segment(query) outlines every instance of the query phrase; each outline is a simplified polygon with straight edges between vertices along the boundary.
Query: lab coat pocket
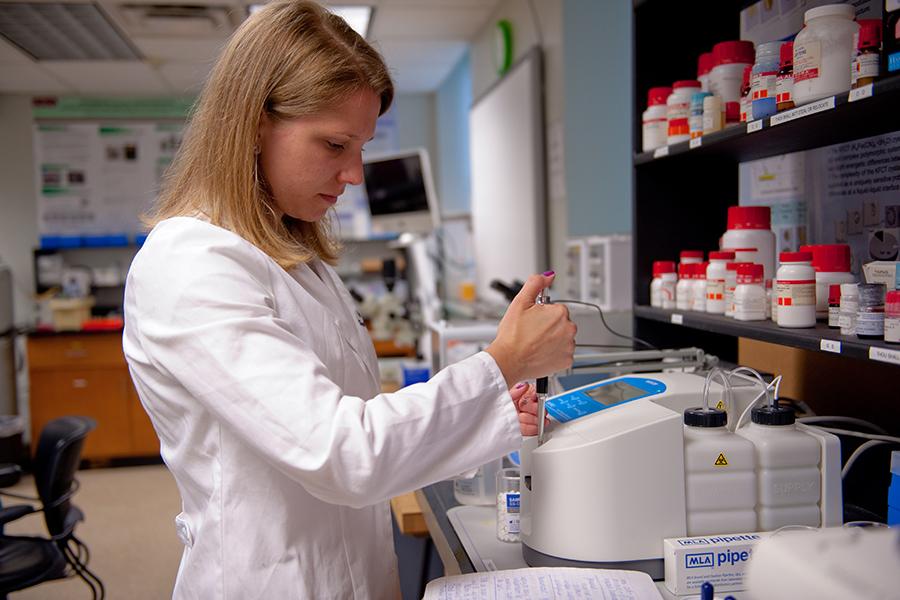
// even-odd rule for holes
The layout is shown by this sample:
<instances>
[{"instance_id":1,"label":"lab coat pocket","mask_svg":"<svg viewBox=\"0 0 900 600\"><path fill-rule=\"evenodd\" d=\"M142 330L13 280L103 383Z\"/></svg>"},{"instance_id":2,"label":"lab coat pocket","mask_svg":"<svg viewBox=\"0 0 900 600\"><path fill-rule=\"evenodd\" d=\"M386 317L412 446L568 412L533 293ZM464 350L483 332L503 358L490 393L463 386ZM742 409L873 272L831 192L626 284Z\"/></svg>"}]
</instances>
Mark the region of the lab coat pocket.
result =
<instances>
[{"instance_id":1,"label":"lab coat pocket","mask_svg":"<svg viewBox=\"0 0 900 600\"><path fill-rule=\"evenodd\" d=\"M177 536L187 548L191 548L193 544L193 537L189 519L183 512L175 517L175 524Z\"/></svg>"}]
</instances>

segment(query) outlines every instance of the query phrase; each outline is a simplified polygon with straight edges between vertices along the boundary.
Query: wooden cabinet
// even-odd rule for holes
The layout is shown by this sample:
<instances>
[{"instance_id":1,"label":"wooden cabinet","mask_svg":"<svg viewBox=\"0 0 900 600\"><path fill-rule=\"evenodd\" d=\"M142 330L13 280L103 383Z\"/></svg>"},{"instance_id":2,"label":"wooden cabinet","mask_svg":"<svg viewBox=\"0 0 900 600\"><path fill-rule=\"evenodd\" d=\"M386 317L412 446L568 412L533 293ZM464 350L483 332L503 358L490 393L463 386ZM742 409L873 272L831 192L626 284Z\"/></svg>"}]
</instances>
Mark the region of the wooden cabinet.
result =
<instances>
[{"instance_id":1,"label":"wooden cabinet","mask_svg":"<svg viewBox=\"0 0 900 600\"><path fill-rule=\"evenodd\" d=\"M30 388L31 439L35 445L43 426L49 421L60 416L76 414L91 417L97 421L97 428L88 436L83 453L85 459L103 459L133 457L151 457L159 454L158 439L133 387L122 350L121 332L104 333L43 335L29 336L28 349Z\"/></svg>"}]
</instances>

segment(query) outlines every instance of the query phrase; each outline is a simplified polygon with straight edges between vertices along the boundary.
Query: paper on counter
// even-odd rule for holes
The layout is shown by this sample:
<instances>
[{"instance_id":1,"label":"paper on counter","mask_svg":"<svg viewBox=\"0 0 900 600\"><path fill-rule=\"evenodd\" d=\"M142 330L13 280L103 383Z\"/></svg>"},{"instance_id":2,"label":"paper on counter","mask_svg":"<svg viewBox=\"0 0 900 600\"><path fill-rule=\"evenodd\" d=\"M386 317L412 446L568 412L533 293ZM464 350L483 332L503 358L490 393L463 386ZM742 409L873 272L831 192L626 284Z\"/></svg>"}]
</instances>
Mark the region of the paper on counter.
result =
<instances>
[{"instance_id":1,"label":"paper on counter","mask_svg":"<svg viewBox=\"0 0 900 600\"><path fill-rule=\"evenodd\" d=\"M656 585L648 575L642 572L617 570L566 568L527 568L520 569L469 574L445 577L434 580L427 585L423 600L663 600Z\"/></svg>"}]
</instances>

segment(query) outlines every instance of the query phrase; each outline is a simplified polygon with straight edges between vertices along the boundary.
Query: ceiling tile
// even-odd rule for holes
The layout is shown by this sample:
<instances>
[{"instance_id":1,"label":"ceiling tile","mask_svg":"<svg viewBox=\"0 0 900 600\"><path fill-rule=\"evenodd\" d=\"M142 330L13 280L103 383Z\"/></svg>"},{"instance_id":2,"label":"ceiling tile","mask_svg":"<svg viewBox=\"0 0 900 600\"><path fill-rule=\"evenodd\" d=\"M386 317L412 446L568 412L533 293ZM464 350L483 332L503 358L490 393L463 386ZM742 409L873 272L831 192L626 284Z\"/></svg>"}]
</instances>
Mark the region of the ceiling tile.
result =
<instances>
[{"instance_id":1,"label":"ceiling tile","mask_svg":"<svg viewBox=\"0 0 900 600\"><path fill-rule=\"evenodd\" d=\"M80 93L95 94L158 95L168 93L169 89L153 67L138 61L46 61L41 63L46 69Z\"/></svg>"},{"instance_id":2,"label":"ceiling tile","mask_svg":"<svg viewBox=\"0 0 900 600\"><path fill-rule=\"evenodd\" d=\"M450 60L454 65L465 51L468 44L462 41L443 40L433 41L389 38L375 44L390 67L397 68L408 66L425 66L436 63L443 63Z\"/></svg>"},{"instance_id":3,"label":"ceiling tile","mask_svg":"<svg viewBox=\"0 0 900 600\"><path fill-rule=\"evenodd\" d=\"M73 88L69 87L36 65L12 65L2 64L0 68L0 93L31 94L58 94L73 92Z\"/></svg>"},{"instance_id":4,"label":"ceiling tile","mask_svg":"<svg viewBox=\"0 0 900 600\"><path fill-rule=\"evenodd\" d=\"M395 82L396 88L399 93L414 93L433 92L439 87L452 67L452 65L448 65L445 69L438 65L430 67L420 67L410 68L390 72Z\"/></svg>"},{"instance_id":5,"label":"ceiling tile","mask_svg":"<svg viewBox=\"0 0 900 600\"><path fill-rule=\"evenodd\" d=\"M0 64L33 64L33 59L19 49L19 48L8 42L4 38L0 37Z\"/></svg>"},{"instance_id":6,"label":"ceiling tile","mask_svg":"<svg viewBox=\"0 0 900 600\"><path fill-rule=\"evenodd\" d=\"M407 6L398 7L382 6L376 11L371 29L370 38L375 40L388 39L393 37L406 38L421 38L433 40L451 39L462 40L469 40L479 31L491 14L489 8L480 8L438 7L434 8Z\"/></svg>"},{"instance_id":7,"label":"ceiling tile","mask_svg":"<svg viewBox=\"0 0 900 600\"><path fill-rule=\"evenodd\" d=\"M195 95L199 93L211 68L211 63L165 63L160 66L158 70L160 75L168 85L172 92L182 95Z\"/></svg>"},{"instance_id":8,"label":"ceiling tile","mask_svg":"<svg viewBox=\"0 0 900 600\"><path fill-rule=\"evenodd\" d=\"M217 57L224 45L225 40L195 40L175 39L159 37L150 38L146 37L135 37L131 39L145 57L152 62L157 61L189 62L194 63L211 62Z\"/></svg>"}]
</instances>

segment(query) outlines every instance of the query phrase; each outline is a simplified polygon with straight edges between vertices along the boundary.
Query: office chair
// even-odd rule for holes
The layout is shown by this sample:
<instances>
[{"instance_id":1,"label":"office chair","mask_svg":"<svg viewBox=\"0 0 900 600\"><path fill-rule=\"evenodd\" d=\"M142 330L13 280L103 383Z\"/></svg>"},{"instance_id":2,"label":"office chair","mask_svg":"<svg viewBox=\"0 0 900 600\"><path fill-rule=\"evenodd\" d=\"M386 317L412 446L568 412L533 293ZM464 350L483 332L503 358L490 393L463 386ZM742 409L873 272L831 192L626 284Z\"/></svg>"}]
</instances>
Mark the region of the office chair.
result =
<instances>
[{"instance_id":1,"label":"office chair","mask_svg":"<svg viewBox=\"0 0 900 600\"><path fill-rule=\"evenodd\" d=\"M12 521L36 512L42 512L50 538L4 535L0 529L0 598L6 598L6 594L48 581L77 575L89 586L94 598L104 598L105 590L101 580L86 567L90 557L87 547L73 534L76 524L85 516L71 501L79 486L75 476L86 436L96 425L95 421L87 417L68 416L49 421L42 430L33 463L33 473L38 496L32 497L0 491L0 495L42 503L40 508L25 504L0 507L0 528ZM5 472L16 471L12 469L0 469L0 484Z\"/></svg>"}]
</instances>

